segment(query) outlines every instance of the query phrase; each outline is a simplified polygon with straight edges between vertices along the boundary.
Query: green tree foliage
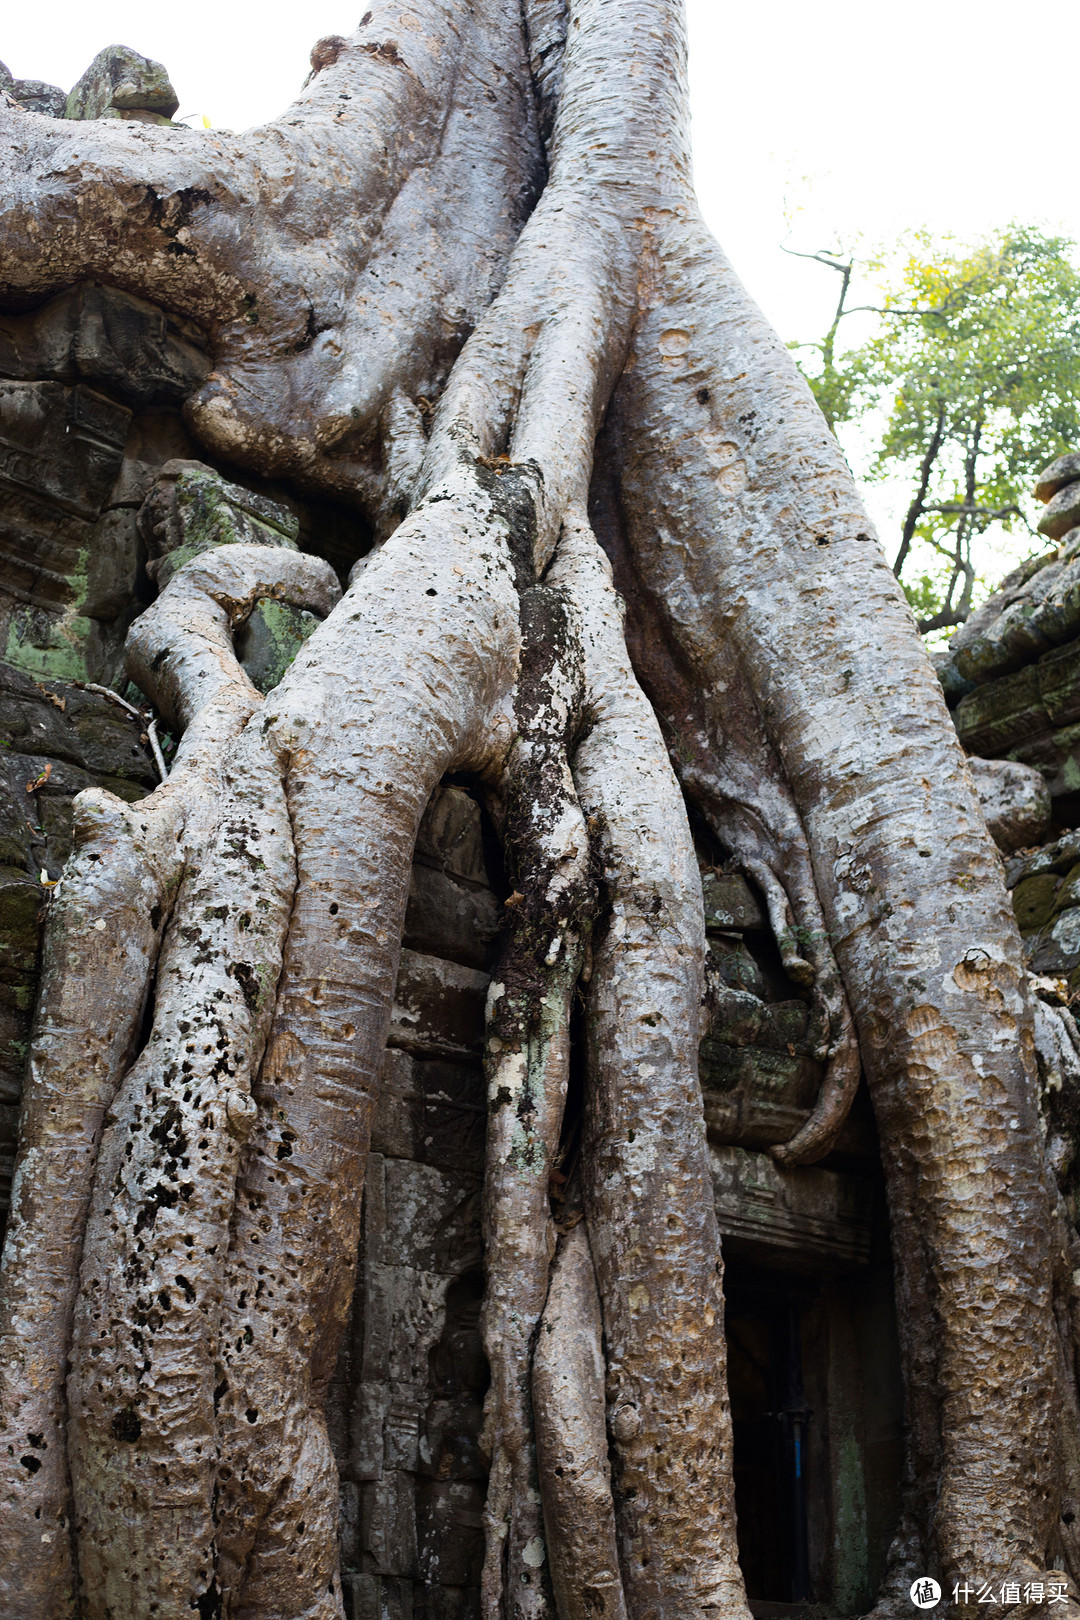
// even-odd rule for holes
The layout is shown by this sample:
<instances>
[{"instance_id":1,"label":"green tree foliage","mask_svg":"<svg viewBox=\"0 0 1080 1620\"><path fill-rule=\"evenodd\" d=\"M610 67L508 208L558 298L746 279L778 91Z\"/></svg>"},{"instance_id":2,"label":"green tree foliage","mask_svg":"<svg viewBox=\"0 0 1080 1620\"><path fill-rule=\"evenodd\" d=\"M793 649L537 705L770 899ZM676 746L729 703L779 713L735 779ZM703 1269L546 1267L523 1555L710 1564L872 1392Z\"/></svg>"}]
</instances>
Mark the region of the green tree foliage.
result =
<instances>
[{"instance_id":1,"label":"green tree foliage","mask_svg":"<svg viewBox=\"0 0 1080 1620\"><path fill-rule=\"evenodd\" d=\"M1073 241L1015 225L971 246L936 241L924 232L909 236L900 254L858 265L881 289L876 305L849 305L856 259L836 254L807 255L841 274L841 290L832 324L820 343L793 345L804 354L803 369L834 432L850 426L872 434L876 449L866 472L873 479L905 478L911 491L894 564L924 633L956 626L968 616L979 584L980 540L994 524L1027 537L1032 533L1023 508L1036 472L1061 451L1080 446L1080 270ZM869 341L837 353L841 322L859 311L878 317Z\"/></svg>"}]
</instances>

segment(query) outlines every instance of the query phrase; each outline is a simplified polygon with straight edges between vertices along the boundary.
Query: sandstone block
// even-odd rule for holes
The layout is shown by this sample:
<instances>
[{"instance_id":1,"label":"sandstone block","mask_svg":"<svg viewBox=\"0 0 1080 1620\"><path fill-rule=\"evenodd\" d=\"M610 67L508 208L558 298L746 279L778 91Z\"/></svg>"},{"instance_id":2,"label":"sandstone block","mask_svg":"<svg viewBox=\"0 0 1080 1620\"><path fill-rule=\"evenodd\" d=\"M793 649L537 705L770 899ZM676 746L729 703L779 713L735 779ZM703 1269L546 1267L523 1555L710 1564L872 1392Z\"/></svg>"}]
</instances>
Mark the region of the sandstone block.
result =
<instances>
[{"instance_id":1,"label":"sandstone block","mask_svg":"<svg viewBox=\"0 0 1080 1620\"><path fill-rule=\"evenodd\" d=\"M1067 452L1054 460L1041 472L1033 491L1035 498L1041 502L1047 502L1066 485L1080 481L1080 452Z\"/></svg>"},{"instance_id":2,"label":"sandstone block","mask_svg":"<svg viewBox=\"0 0 1080 1620\"><path fill-rule=\"evenodd\" d=\"M960 740L969 752L986 757L999 756L1017 744L1051 728L1050 720L1042 700L1036 667L1028 666L1022 670L982 684L961 700L954 712L954 719Z\"/></svg>"},{"instance_id":3,"label":"sandstone block","mask_svg":"<svg viewBox=\"0 0 1080 1620\"><path fill-rule=\"evenodd\" d=\"M417 1559L415 1490L412 1475L396 1470L384 1473L377 1481L364 1484L360 1487L359 1542L360 1552L366 1566L377 1574L412 1578L418 1574Z\"/></svg>"},{"instance_id":4,"label":"sandstone block","mask_svg":"<svg viewBox=\"0 0 1080 1620\"><path fill-rule=\"evenodd\" d=\"M1073 906L1058 913L1048 930L1043 928L1031 952L1030 965L1034 972L1055 975L1070 974L1080 966L1080 907Z\"/></svg>"},{"instance_id":5,"label":"sandstone block","mask_svg":"<svg viewBox=\"0 0 1080 1620\"><path fill-rule=\"evenodd\" d=\"M67 97L62 88L43 81L28 79L18 79L11 82L9 92L17 102L29 111L55 118L65 118Z\"/></svg>"},{"instance_id":6,"label":"sandstone block","mask_svg":"<svg viewBox=\"0 0 1080 1620\"><path fill-rule=\"evenodd\" d=\"M480 1263L480 1203L478 1182L431 1166L400 1159L382 1159L381 1172L369 1186L366 1227L366 1254L375 1265L404 1265L424 1271L456 1276L464 1269Z\"/></svg>"},{"instance_id":7,"label":"sandstone block","mask_svg":"<svg viewBox=\"0 0 1080 1620\"><path fill-rule=\"evenodd\" d=\"M709 1158L717 1217L726 1253L734 1250L749 1258L769 1257L774 1265L779 1253L793 1269L847 1268L868 1262L875 1216L873 1187L859 1178L815 1167L784 1171L768 1156L734 1147L709 1146Z\"/></svg>"},{"instance_id":8,"label":"sandstone block","mask_svg":"<svg viewBox=\"0 0 1080 1620\"><path fill-rule=\"evenodd\" d=\"M455 1057L477 1055L482 1051L487 975L474 969L403 948L395 993L389 1038L391 1044L421 1056Z\"/></svg>"},{"instance_id":9,"label":"sandstone block","mask_svg":"<svg viewBox=\"0 0 1080 1620\"><path fill-rule=\"evenodd\" d=\"M494 944L500 929L500 908L494 893L488 888L468 883L444 870L417 862L412 871L404 934L405 943L411 948L476 968L490 967Z\"/></svg>"},{"instance_id":10,"label":"sandstone block","mask_svg":"<svg viewBox=\"0 0 1080 1620\"><path fill-rule=\"evenodd\" d=\"M488 1469L478 1444L483 1415L482 1400L473 1395L432 1401L427 1409L420 1451L419 1472L441 1480L486 1480Z\"/></svg>"},{"instance_id":11,"label":"sandstone block","mask_svg":"<svg viewBox=\"0 0 1080 1620\"><path fill-rule=\"evenodd\" d=\"M70 119L119 118L126 114L147 113L154 115L154 121L168 122L179 106L177 96L162 65L124 46L112 45L99 52L67 97L65 116Z\"/></svg>"},{"instance_id":12,"label":"sandstone block","mask_svg":"<svg viewBox=\"0 0 1080 1620\"><path fill-rule=\"evenodd\" d=\"M1049 872L1025 878L1012 890L1012 902L1018 928L1025 934L1040 929L1049 921L1062 880L1058 875Z\"/></svg>"},{"instance_id":13,"label":"sandstone block","mask_svg":"<svg viewBox=\"0 0 1080 1620\"><path fill-rule=\"evenodd\" d=\"M702 874L702 882L706 927L722 930L747 931L759 931L768 927L765 913L757 896L741 873L733 872L717 872L710 870Z\"/></svg>"},{"instance_id":14,"label":"sandstone block","mask_svg":"<svg viewBox=\"0 0 1080 1620\"><path fill-rule=\"evenodd\" d=\"M470 1481L448 1480L422 1483L417 1492L417 1510L420 1564L426 1580L437 1585L459 1587L478 1585L483 1561L483 1488Z\"/></svg>"},{"instance_id":15,"label":"sandstone block","mask_svg":"<svg viewBox=\"0 0 1080 1620\"><path fill-rule=\"evenodd\" d=\"M434 793L421 822L416 843L416 858L460 879L485 886L489 883L484 853L480 808L465 790L453 785L443 785Z\"/></svg>"},{"instance_id":16,"label":"sandstone block","mask_svg":"<svg viewBox=\"0 0 1080 1620\"><path fill-rule=\"evenodd\" d=\"M1080 483L1071 482L1059 488L1049 500L1037 526L1039 532L1054 540L1060 539L1072 529L1080 525Z\"/></svg>"},{"instance_id":17,"label":"sandstone block","mask_svg":"<svg viewBox=\"0 0 1080 1620\"><path fill-rule=\"evenodd\" d=\"M968 762L990 834L1005 855L1041 843L1046 837L1051 821L1051 796L1042 775L1034 767L1007 760L991 760L973 757Z\"/></svg>"},{"instance_id":18,"label":"sandstone block","mask_svg":"<svg viewBox=\"0 0 1080 1620\"><path fill-rule=\"evenodd\" d=\"M82 381L106 388L128 404L141 407L178 406L204 381L210 369L203 336L192 323L163 313L157 306L119 289L83 282L61 293L29 313L0 315L0 375L19 380L54 380L72 384Z\"/></svg>"},{"instance_id":19,"label":"sandstone block","mask_svg":"<svg viewBox=\"0 0 1080 1620\"><path fill-rule=\"evenodd\" d=\"M147 545L149 573L162 588L177 570L197 555L222 545L240 543L295 548L300 524L286 507L229 482L201 462L177 460L165 463L139 511L139 529Z\"/></svg>"}]
</instances>

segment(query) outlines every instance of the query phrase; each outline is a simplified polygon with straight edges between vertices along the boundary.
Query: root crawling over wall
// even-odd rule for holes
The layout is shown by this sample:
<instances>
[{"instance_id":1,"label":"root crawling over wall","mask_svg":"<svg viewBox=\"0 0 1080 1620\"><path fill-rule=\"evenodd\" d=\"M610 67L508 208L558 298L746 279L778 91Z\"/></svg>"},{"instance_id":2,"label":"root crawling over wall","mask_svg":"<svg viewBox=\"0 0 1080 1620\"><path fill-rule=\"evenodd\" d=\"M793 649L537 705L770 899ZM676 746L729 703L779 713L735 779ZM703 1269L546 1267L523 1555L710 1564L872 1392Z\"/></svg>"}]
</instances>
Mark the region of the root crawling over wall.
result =
<instances>
[{"instance_id":1,"label":"root crawling over wall","mask_svg":"<svg viewBox=\"0 0 1080 1620\"><path fill-rule=\"evenodd\" d=\"M490 1358L484 1620L595 1614L637 1620L748 1613L737 1561L720 1253L698 1075L705 923L686 800L762 892L782 962L811 1005L809 1049L828 1069L816 1110L776 1159L809 1163L835 1143L864 1065L882 1135L896 1253L910 1432L906 1507L887 1607L911 1558L942 1575L1026 1580L1072 1549L1058 1510L1076 1499L1076 1402L1059 1211L1042 1156L1029 997L998 863L921 642L811 397L700 224L688 177L682 15L676 0L529 1L376 0L354 36L320 51L312 79L289 116L244 138L93 121L75 131L1 100L3 297L21 308L87 276L108 280L202 326L214 365L185 406L189 427L215 457L360 507L377 541L342 597L328 565L282 548L228 543L183 564L129 634L128 672L183 737L170 779L134 809L100 792L79 799L76 848L53 902L3 1282L0 1587L25 1620L123 1620L190 1611L255 1620L341 1616L337 1479L326 1426L326 1398L353 1291L365 1164L400 955L411 857L425 805L446 772L468 771L486 790L512 885L488 1007L484 1342ZM324 619L265 700L236 663L233 634L269 598ZM558 1220L550 1194L571 1130L579 1132ZM564 1118L581 1027L581 1117Z\"/></svg>"}]
</instances>

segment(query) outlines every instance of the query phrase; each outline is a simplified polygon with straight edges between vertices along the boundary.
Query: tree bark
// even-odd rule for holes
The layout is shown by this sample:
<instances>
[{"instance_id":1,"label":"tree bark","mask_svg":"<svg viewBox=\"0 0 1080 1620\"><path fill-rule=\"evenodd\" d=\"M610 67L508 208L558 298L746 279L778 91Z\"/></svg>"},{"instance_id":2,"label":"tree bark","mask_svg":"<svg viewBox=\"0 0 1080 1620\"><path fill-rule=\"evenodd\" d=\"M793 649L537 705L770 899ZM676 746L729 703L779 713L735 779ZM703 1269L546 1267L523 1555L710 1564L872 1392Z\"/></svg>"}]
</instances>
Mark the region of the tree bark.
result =
<instances>
[{"instance_id":1,"label":"tree bark","mask_svg":"<svg viewBox=\"0 0 1080 1620\"><path fill-rule=\"evenodd\" d=\"M79 801L79 842L53 906L4 1275L1 1590L25 1620L199 1612L264 1620L341 1616L337 1486L324 1403L353 1288L364 1169L401 943L410 862L424 806L447 771L470 771L487 787L516 887L488 1010L485 1346L491 1359L485 1618L603 1613L634 1620L748 1613L736 1552L720 1252L697 1079L705 921L686 801L763 891L783 963L813 1004L814 1049L829 1067L817 1110L777 1159L805 1163L830 1149L865 1067L882 1138L898 1280L909 1433L905 1513L887 1606L906 1572L1027 1581L1060 1557L1059 1505L1076 1452L1074 1374L1054 1330L1060 1222L1041 1153L1030 998L1000 868L932 668L835 443L789 359L700 223L689 178L683 20L678 0L481 0L378 0L282 119L240 138L114 122L64 125L0 101L0 298L15 309L93 275L202 325L214 363L185 416L212 455L352 502L368 515L378 542L340 601L326 565L288 552L229 545L183 566L130 635L129 673L184 736L171 779L135 810L97 793ZM267 594L315 608L327 617L265 701L238 669L231 633ZM584 1218L558 1236L548 1197L567 1095L574 999L584 1003L586 1090L578 1183Z\"/></svg>"}]
</instances>

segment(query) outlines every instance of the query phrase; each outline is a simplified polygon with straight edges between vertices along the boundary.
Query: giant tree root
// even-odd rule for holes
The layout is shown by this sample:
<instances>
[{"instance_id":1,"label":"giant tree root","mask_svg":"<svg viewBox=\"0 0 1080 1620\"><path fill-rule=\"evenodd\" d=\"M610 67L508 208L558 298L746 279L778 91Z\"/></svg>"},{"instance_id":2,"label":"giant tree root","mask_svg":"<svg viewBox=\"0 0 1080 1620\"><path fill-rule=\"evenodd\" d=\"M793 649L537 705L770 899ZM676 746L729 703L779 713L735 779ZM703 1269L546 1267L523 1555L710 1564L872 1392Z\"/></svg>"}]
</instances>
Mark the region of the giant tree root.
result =
<instances>
[{"instance_id":1,"label":"giant tree root","mask_svg":"<svg viewBox=\"0 0 1080 1620\"><path fill-rule=\"evenodd\" d=\"M4 293L24 305L84 276L102 276L204 325L215 369L187 410L192 428L222 458L357 501L381 543L265 704L235 665L230 634L255 597L300 584L329 610L332 582L314 560L217 553L182 570L130 638L131 674L185 732L174 776L134 811L89 794L77 806L77 849L53 906L4 1282L4 1560L7 1605L30 1620L70 1620L77 1565L85 1620L190 1612L264 1620L338 1618L337 1488L322 1406L352 1290L365 1153L398 960L410 859L424 804L446 770L473 770L499 798L519 898L490 1006L486 1337L493 1364L485 1620L547 1611L657 1620L746 1611L735 1546L720 1267L696 1070L704 938L700 888L683 800L665 750L716 836L760 883L784 962L808 992L828 1077L812 1121L776 1155L790 1164L828 1151L859 1074L853 1014L881 1130L896 1253L909 1430L907 1504L889 1592L909 1566L1022 1581L1058 1558L1061 1482L1080 1446L1054 1443L1068 1363L1058 1341L1067 1257L1039 1144L1029 1004L999 871L929 664L813 403L699 225L690 189L678 0L513 0L376 0L354 37L329 51L293 114L248 139L45 120L0 100ZM556 1250L546 1187L564 1104L571 1002L584 984L588 1084L580 1169L586 1224ZM618 601L585 517L597 435L608 404L596 520L630 604L631 669ZM72 1560L68 1465L79 1523Z\"/></svg>"}]
</instances>

